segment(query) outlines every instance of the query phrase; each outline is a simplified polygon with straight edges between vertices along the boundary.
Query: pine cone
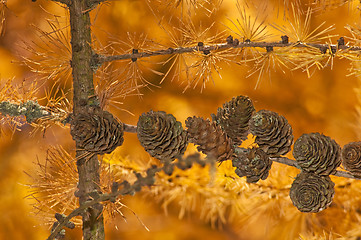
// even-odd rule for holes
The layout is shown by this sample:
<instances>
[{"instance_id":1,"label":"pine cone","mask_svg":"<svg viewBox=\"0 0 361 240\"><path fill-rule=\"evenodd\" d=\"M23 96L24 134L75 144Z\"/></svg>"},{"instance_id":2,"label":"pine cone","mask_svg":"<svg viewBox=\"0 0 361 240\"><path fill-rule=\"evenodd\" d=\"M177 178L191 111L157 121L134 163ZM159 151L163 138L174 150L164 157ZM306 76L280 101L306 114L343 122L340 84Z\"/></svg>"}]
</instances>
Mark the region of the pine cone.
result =
<instances>
[{"instance_id":1,"label":"pine cone","mask_svg":"<svg viewBox=\"0 0 361 240\"><path fill-rule=\"evenodd\" d=\"M341 163L341 157L340 159L341 150L340 146L333 140L329 137L322 134L316 133L312 133L308 134L304 134L299 138L296 141L294 145L293 155L295 158L298 164L302 169L303 171L310 172L321 175L328 175L336 173L336 169Z\"/></svg>"},{"instance_id":2,"label":"pine cone","mask_svg":"<svg viewBox=\"0 0 361 240\"><path fill-rule=\"evenodd\" d=\"M286 118L274 112L266 110L260 110L252 116L249 124L251 133L256 136L255 141L261 149L262 148L269 156L273 157L283 155L287 153L291 150L291 146L293 141L292 129Z\"/></svg>"},{"instance_id":3,"label":"pine cone","mask_svg":"<svg viewBox=\"0 0 361 240\"><path fill-rule=\"evenodd\" d=\"M253 148L251 149L247 149L244 153L240 150L236 149L236 156L232 159L232 163L233 167L236 167L235 173L240 177L247 176L247 183L257 183L260 179L264 180L268 177L272 164L272 162L269 157L262 149L258 148Z\"/></svg>"},{"instance_id":4,"label":"pine cone","mask_svg":"<svg viewBox=\"0 0 361 240\"><path fill-rule=\"evenodd\" d=\"M331 180L329 176L321 176L311 173L301 172L296 178L292 184L290 191L290 197L293 203L293 205L297 207L299 211L304 212L312 212L316 213L321 211L328 207L331 203L335 192L334 189L335 184Z\"/></svg>"},{"instance_id":5,"label":"pine cone","mask_svg":"<svg viewBox=\"0 0 361 240\"><path fill-rule=\"evenodd\" d=\"M361 178L361 142L351 142L344 146L342 150L342 163L345 169L350 172L353 176L360 178Z\"/></svg>"},{"instance_id":6,"label":"pine cone","mask_svg":"<svg viewBox=\"0 0 361 240\"><path fill-rule=\"evenodd\" d=\"M255 109L251 100L251 99L245 96L237 96L236 98L232 98L232 100L223 104L223 108L218 108L217 115L212 114L212 118L217 124L221 126L226 133L232 140L235 145L241 145L242 141L246 139L249 132L249 125L248 123Z\"/></svg>"},{"instance_id":7,"label":"pine cone","mask_svg":"<svg viewBox=\"0 0 361 240\"><path fill-rule=\"evenodd\" d=\"M207 120L199 117L190 117L186 120L186 124L188 135L189 141L197 145L199 145L197 149L207 155L215 158L219 161L223 161L231 159L234 151L232 141L221 128L220 126L217 126L215 122L210 122L208 118Z\"/></svg>"},{"instance_id":8,"label":"pine cone","mask_svg":"<svg viewBox=\"0 0 361 240\"><path fill-rule=\"evenodd\" d=\"M139 140L141 144L149 154L153 157L158 159L162 161L166 161L173 160L177 157L183 155L186 149L187 145L187 138L186 133L183 129L182 125L173 115L160 111L156 112L150 111L150 112L142 114L139 118L137 126L137 135Z\"/></svg>"},{"instance_id":9,"label":"pine cone","mask_svg":"<svg viewBox=\"0 0 361 240\"><path fill-rule=\"evenodd\" d=\"M71 132L72 137L77 143L79 147L87 151L99 154L111 153L116 147L122 145L123 141L123 131L124 127L122 123L118 122L110 112L104 111L99 108L89 108L89 111L86 113L80 113L75 116L71 121Z\"/></svg>"}]
</instances>

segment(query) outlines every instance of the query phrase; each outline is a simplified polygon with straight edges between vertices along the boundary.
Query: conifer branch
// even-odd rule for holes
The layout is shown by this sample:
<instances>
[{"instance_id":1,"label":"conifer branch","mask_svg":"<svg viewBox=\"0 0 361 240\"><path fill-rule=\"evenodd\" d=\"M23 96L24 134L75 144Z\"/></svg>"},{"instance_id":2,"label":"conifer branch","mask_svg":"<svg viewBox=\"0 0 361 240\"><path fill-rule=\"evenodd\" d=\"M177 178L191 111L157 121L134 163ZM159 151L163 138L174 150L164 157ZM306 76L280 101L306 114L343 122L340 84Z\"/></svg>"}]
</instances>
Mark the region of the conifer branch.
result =
<instances>
[{"instance_id":1,"label":"conifer branch","mask_svg":"<svg viewBox=\"0 0 361 240\"><path fill-rule=\"evenodd\" d=\"M287 158L288 157L271 157L270 160L283 164L294 167L296 168L301 169L300 167L295 160ZM341 171L337 170L335 174L330 174L332 175L340 177L348 178L352 179L361 180L361 179L356 177L349 173L345 171ZM132 125L124 124L124 130L125 132L136 133L137 126ZM246 150L242 148L240 148L238 149L244 150Z\"/></svg>"},{"instance_id":2,"label":"conifer branch","mask_svg":"<svg viewBox=\"0 0 361 240\"><path fill-rule=\"evenodd\" d=\"M92 42L91 33L91 24L89 10L88 2L84 0L72 0L69 6L70 30L71 35L72 57L71 62L73 81L73 110L74 118L89 110L90 107L98 106L99 102L96 97L93 80L93 72L91 67L92 53L92 48L90 44ZM80 207L89 200L88 194L92 192L102 192L99 186L100 180L100 165L97 155L95 154L88 158L85 158L87 152L82 149L79 140L76 140L76 155L78 159L77 164L79 179L78 183L79 195L78 194ZM82 212L83 228L83 240L105 240L103 216L103 207L100 203L90 208L85 208L86 212Z\"/></svg>"},{"instance_id":3,"label":"conifer branch","mask_svg":"<svg viewBox=\"0 0 361 240\"><path fill-rule=\"evenodd\" d=\"M275 162L276 162L290 166L300 169L301 169L300 167L295 160L290 159L285 157L271 157L270 159ZM332 175L340 177L348 178L352 179L361 180L361 179L356 177L349 173L345 171L343 171L337 170L335 174L330 174Z\"/></svg>"},{"instance_id":4,"label":"conifer branch","mask_svg":"<svg viewBox=\"0 0 361 240\"><path fill-rule=\"evenodd\" d=\"M124 132L135 133L137 132L137 126L127 124L123 123L124 127Z\"/></svg>"},{"instance_id":5,"label":"conifer branch","mask_svg":"<svg viewBox=\"0 0 361 240\"><path fill-rule=\"evenodd\" d=\"M229 41L227 37L227 43L219 43L210 45L206 45L198 44L197 46L173 48L163 49L152 51L141 52L125 54L117 55L108 55L94 54L92 61L93 67L99 66L104 63L113 61L129 59L135 60L141 58L157 56L166 55L177 54L190 53L196 51L203 51L205 54L215 50L224 50L232 48L264 48L268 51L274 48L284 48L288 47L303 48L315 48L319 49L321 53L325 53L327 49L331 49L334 54L338 49L343 50L357 51L361 51L361 47L357 46L352 46L344 45L344 41L340 40L344 38L340 38L337 44L308 43L296 42L294 43L285 41L284 35L282 41L276 42L252 42L248 41L240 42L237 39Z\"/></svg>"},{"instance_id":6,"label":"conifer branch","mask_svg":"<svg viewBox=\"0 0 361 240\"><path fill-rule=\"evenodd\" d=\"M0 113L11 116L26 116L27 123L30 123L40 118L45 117L52 115L52 113L46 111L44 107L40 105L36 102L30 100L26 102L21 104L11 103L6 101L4 102L0 102ZM296 161L285 157L271 157L270 159L273 161L300 169ZM337 171L334 175L340 177L361 180L358 178L345 171ZM137 132L137 126L123 123L124 128L124 132L135 133Z\"/></svg>"},{"instance_id":7,"label":"conifer branch","mask_svg":"<svg viewBox=\"0 0 361 240\"><path fill-rule=\"evenodd\" d=\"M44 107L38 104L36 101L29 100L25 102L20 104L19 104L8 102L9 101L0 102L0 113L6 115L13 117L21 116L25 116L28 123L31 123L36 120L43 117L47 117L53 114L49 113L51 112L46 111Z\"/></svg>"},{"instance_id":8,"label":"conifer branch","mask_svg":"<svg viewBox=\"0 0 361 240\"><path fill-rule=\"evenodd\" d=\"M106 193L100 194L96 191L89 193L89 197L93 200L88 200L81 205L77 208L72 211L68 216L65 216L58 220L57 225L53 229L47 240L51 240L55 238L70 221L73 217L81 215L85 211L89 208L91 208L97 204L108 201L115 202L118 196L133 195L141 190L145 186L153 186L155 182L155 174L163 170L167 175L171 175L173 173L174 167L178 167L180 169L185 170L192 167L195 162L203 167L207 164L213 164L215 160L211 158L206 160L201 159L200 154L196 153L189 156L185 158L180 157L177 162L168 162L163 165L163 167L158 167L154 165L146 170L145 169L146 175L144 178L139 172L134 172L137 178L137 180L132 184L125 180L122 183L114 182L111 188L111 193ZM120 190L119 187L123 187Z\"/></svg>"}]
</instances>

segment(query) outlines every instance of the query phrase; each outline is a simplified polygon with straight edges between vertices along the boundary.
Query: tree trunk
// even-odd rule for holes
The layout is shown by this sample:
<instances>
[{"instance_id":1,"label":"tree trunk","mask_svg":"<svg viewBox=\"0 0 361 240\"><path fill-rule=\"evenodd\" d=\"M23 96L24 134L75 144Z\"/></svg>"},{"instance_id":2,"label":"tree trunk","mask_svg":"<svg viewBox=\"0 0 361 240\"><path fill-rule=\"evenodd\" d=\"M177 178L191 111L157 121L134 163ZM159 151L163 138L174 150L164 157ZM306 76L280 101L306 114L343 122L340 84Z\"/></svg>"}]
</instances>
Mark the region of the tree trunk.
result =
<instances>
[{"instance_id":1,"label":"tree trunk","mask_svg":"<svg viewBox=\"0 0 361 240\"><path fill-rule=\"evenodd\" d=\"M69 6L71 33L72 56L72 60L71 64L72 68L74 93L73 102L73 111L74 115L87 111L89 106L94 106L98 104L95 94L93 82L93 73L91 67L92 50L91 45L91 39L90 18L86 0L72 0ZM91 157L85 157L87 152L80 150L76 142L77 149L76 154L79 178L78 189L79 204L82 205L85 201L90 200L89 193L100 192L99 184L100 180L99 162L96 154ZM104 228L102 210L103 206L99 204L88 209L82 214L83 224L83 240L104 240Z\"/></svg>"}]
</instances>

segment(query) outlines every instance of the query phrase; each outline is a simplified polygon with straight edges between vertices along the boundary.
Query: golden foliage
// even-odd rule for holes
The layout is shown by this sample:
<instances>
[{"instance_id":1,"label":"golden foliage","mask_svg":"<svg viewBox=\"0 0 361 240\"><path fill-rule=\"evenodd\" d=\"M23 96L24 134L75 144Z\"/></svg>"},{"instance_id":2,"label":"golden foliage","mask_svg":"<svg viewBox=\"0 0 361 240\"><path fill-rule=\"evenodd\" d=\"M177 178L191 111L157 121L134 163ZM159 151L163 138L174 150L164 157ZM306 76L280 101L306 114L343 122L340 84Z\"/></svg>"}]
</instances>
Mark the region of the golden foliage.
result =
<instances>
[{"instance_id":1,"label":"golden foliage","mask_svg":"<svg viewBox=\"0 0 361 240\"><path fill-rule=\"evenodd\" d=\"M187 53L185 57L179 63L183 65L183 60L185 63L185 69L182 70L186 72L187 82L184 91L190 88L194 88L201 83L201 92L203 91L209 81L214 82L213 77L213 73L217 74L219 78L222 78L220 73L221 67L219 66L220 62L230 62L233 55L229 50L218 50L218 49L210 51L206 50L202 51L202 47L223 41L222 40L226 38L224 32L217 32L217 29L214 30L215 26L215 21L205 27L201 21L196 23L190 17L183 21L179 30L184 39L186 46L198 46L198 49L190 53Z\"/></svg>"},{"instance_id":2,"label":"golden foliage","mask_svg":"<svg viewBox=\"0 0 361 240\"><path fill-rule=\"evenodd\" d=\"M272 168L269 178L256 184L248 184L244 178L239 178L235 173L230 161L226 161L219 166L208 165L205 169L197 165L185 171L176 169L170 177L162 172L158 173L155 187L143 190L150 199L156 198L168 216L170 208L179 208L178 217L183 218L191 213L208 222L214 227L221 228L226 225L230 226L240 233L246 229L252 229L253 225L265 224L270 227L263 230L263 234L270 236L269 239L295 239L299 236L304 239L316 239L316 235L321 239L333 239L332 236L344 234L349 230L347 226L360 221L360 215L357 210L361 199L357 190L360 181L354 180L332 178L336 183L336 194L333 203L329 209L317 214L305 214L298 211L292 204L288 196L293 177L297 175L298 170L275 163ZM146 165L123 159L118 154L104 156L106 161L111 162L123 177L127 177L133 171L139 172ZM280 226L287 230L280 233L278 229L270 226ZM335 219L343 219L338 226L334 226Z\"/></svg>"},{"instance_id":3,"label":"golden foliage","mask_svg":"<svg viewBox=\"0 0 361 240\"><path fill-rule=\"evenodd\" d=\"M140 93L139 89L143 87L149 87L150 86L157 87L157 85L147 80L150 74L157 76L162 76L163 74L155 69L153 60L132 58L132 59L120 62L120 64L115 68L119 71L116 73L117 77L127 84L127 89L132 89L136 90L139 95ZM154 48L157 44L153 41L148 38L146 34L140 33L142 34L127 32L127 38L125 41L117 39L112 41L106 48L107 52L111 52L114 54L129 54L141 52L148 52L155 49Z\"/></svg>"},{"instance_id":4,"label":"golden foliage","mask_svg":"<svg viewBox=\"0 0 361 240\"><path fill-rule=\"evenodd\" d=\"M16 83L16 79L9 79L4 82L0 84L0 102L6 101L17 104L31 100L37 100L36 96L39 90L37 84L33 82L29 84L25 81L21 81L21 83ZM5 115L0 113L0 136L10 131L12 136L16 130L20 131L22 126L26 123L25 116L20 116L16 117Z\"/></svg>"},{"instance_id":5,"label":"golden foliage","mask_svg":"<svg viewBox=\"0 0 361 240\"><path fill-rule=\"evenodd\" d=\"M359 78L361 75L360 55L360 51L356 49L357 50L353 50L352 48L350 48L343 51L339 52L340 57L343 58L350 60L350 64L351 66L349 69L349 76L355 76ZM352 36L346 38L350 40L349 41L346 45L351 45L357 47L361 47L361 29L358 27L347 25L345 27L351 35Z\"/></svg>"},{"instance_id":6,"label":"golden foliage","mask_svg":"<svg viewBox=\"0 0 361 240\"><path fill-rule=\"evenodd\" d=\"M286 20L287 24L280 26L277 24L273 24L272 26L279 31L284 34L288 36L292 42L305 44L310 43L315 43L319 42L324 39L331 37L327 33L335 29L333 25L323 29L322 28L326 22L323 22L313 29L311 29L312 10L309 6L305 15L305 17L301 9L297 8L293 5L291 5L292 11Z\"/></svg>"},{"instance_id":7,"label":"golden foliage","mask_svg":"<svg viewBox=\"0 0 361 240\"><path fill-rule=\"evenodd\" d=\"M54 221L53 217L55 213L68 214L78 206L77 199L74 194L77 188L77 184L78 178L75 160L65 149L60 146L55 146L48 149L45 163L37 163L38 170L36 176L31 176L33 182L28 186L32 189L28 197L36 201L33 205L37 215L40 214L45 215L44 218L46 224L52 224ZM76 221L77 224L81 224L79 217Z\"/></svg>"},{"instance_id":8,"label":"golden foliage","mask_svg":"<svg viewBox=\"0 0 361 240\"><path fill-rule=\"evenodd\" d=\"M243 61L240 62L246 62L254 61L253 66L249 73L248 77L254 74L258 73L257 83L256 81L255 89L258 88L265 73L269 73L269 80L271 77L271 71L279 70L285 74L285 69L293 68L296 64L292 58L292 49L288 48L274 49L273 48L267 51L261 50L258 51L258 55L252 59Z\"/></svg>"},{"instance_id":9,"label":"golden foliage","mask_svg":"<svg viewBox=\"0 0 361 240\"><path fill-rule=\"evenodd\" d=\"M201 83L201 93L205 88L207 83L211 81L214 85L215 83L213 78L213 74L216 73L219 78L222 79L220 71L221 71L220 63L227 63L231 62L230 58L234 56L229 50L213 50L209 52L202 51L204 52L198 51L193 51L192 63L188 67L187 72L189 72L189 77L188 82L183 92L192 87L193 85L193 89L196 88L199 83Z\"/></svg>"},{"instance_id":10,"label":"golden foliage","mask_svg":"<svg viewBox=\"0 0 361 240\"><path fill-rule=\"evenodd\" d=\"M357 9L360 5L360 2L356 0L315 0L313 1L312 1L311 5L313 9L313 11L325 11L334 9L338 7L340 7L346 4L350 5L347 7L351 8L355 7L353 6L356 2Z\"/></svg>"},{"instance_id":11,"label":"golden foliage","mask_svg":"<svg viewBox=\"0 0 361 240\"><path fill-rule=\"evenodd\" d=\"M301 56L297 59L298 65L293 68L293 70L301 69L306 72L308 77L310 78L314 72L315 68L316 69L320 70L328 66L332 69L333 67L333 62L335 57L340 55L339 52L334 52L334 50L330 47L326 49L325 48L325 52L321 52L319 48L307 48L303 51ZM331 46L331 42L330 45L328 46Z\"/></svg>"},{"instance_id":12,"label":"golden foliage","mask_svg":"<svg viewBox=\"0 0 361 240\"><path fill-rule=\"evenodd\" d=\"M47 152L45 163L37 162L37 170L36 175L29 175L33 182L29 184L30 192L27 198L33 200L33 207L36 215L43 218L43 223L51 225L54 221L54 213L68 214L78 207L78 198L74 195L77 190L78 178L76 162L76 159L61 146L51 146ZM101 174L100 187L103 192L111 192L111 187L114 181L121 182L123 179L117 166L113 166L105 162L101 166ZM111 221L118 216L120 216L125 219L121 209L125 208L131 210L126 205L121 202L121 197L118 197L115 202L106 202L104 205L105 221ZM79 226L81 226L81 218L76 218L74 222Z\"/></svg>"},{"instance_id":13,"label":"golden foliage","mask_svg":"<svg viewBox=\"0 0 361 240\"><path fill-rule=\"evenodd\" d=\"M163 65L170 65L167 70L162 79L160 83L162 83L167 77L171 77L170 81L173 82L174 79L177 79L177 81L183 81L183 78L189 79L188 62L189 54L173 54L168 57L168 59L164 61ZM173 19L172 25L168 26L168 23L160 23L160 28L164 31L167 36L168 41L164 45L165 47L180 48L190 47L191 43L183 32L182 27L184 24L182 20L177 18L178 19ZM185 77L184 74L181 73L185 73Z\"/></svg>"},{"instance_id":14,"label":"golden foliage","mask_svg":"<svg viewBox=\"0 0 361 240\"><path fill-rule=\"evenodd\" d=\"M223 62L228 62L235 50L227 51L214 50L210 52L196 51L191 53L170 55L168 60L141 59L123 61L102 66L95 74L96 91L103 108L114 107L114 114L127 123L135 123L139 114L151 108L176 109L179 117L184 119L190 115L200 115L214 110L223 100L241 93L254 97L257 108L275 109L286 113L295 130L295 136L311 131L327 132L343 143L354 139L359 132L361 115L360 104L357 100L361 95L354 77L345 78L348 61L338 61L336 57L352 61L351 74L360 75L361 69L358 51L325 49L324 53L317 48L286 48L269 50L262 48L242 51L240 65L249 64L251 69L228 67L222 69L222 81L201 94L191 89L200 84L202 90L215 75L220 75ZM333 205L320 214L304 214L297 211L288 197L289 187L299 170L274 163L268 179L255 184L247 184L245 180L236 176L230 162L224 162L221 166L195 167L186 171L176 170L172 176L158 173L156 187L143 190L147 197L147 208L134 210L143 221L148 219L151 232L147 239L178 238L172 231L185 228L178 226L190 221L189 227L203 221L214 227L224 227L224 234L251 239L356 239L360 234L360 219L358 206L361 204L358 181L333 178L336 184L336 193ZM28 85L24 82L18 85L13 84L14 80L4 81L0 87L0 99L21 102L27 99L43 101L48 110L61 119L70 112L70 85L63 89L63 82L70 77L70 49L67 25L48 20L36 22L40 41L27 35L23 27L12 22L9 16L5 21L35 44L25 45L29 51L23 60L38 77ZM231 9L214 10L210 1L152 1L147 3L163 3L164 15L180 10L183 4L183 13L177 13L163 24L169 41L163 45L171 48L194 46L201 42L205 44L224 43L226 38L220 35L218 14L226 15ZM77 177L74 157L61 147L53 147L48 152L46 162L37 164L40 178L35 176L32 195L37 201L35 210L43 209L48 212L45 218L49 223L54 221L53 214L58 211L67 213L77 205L73 194L76 188ZM142 34L128 33L124 26L134 22L144 26L148 22L160 20L144 7L135 11L126 11L118 19L116 10L101 26L108 31L121 32L105 49L111 54L133 53L133 49L146 52L154 49L154 41L148 40L158 34L160 30L141 28ZM325 28L325 23L317 24L312 16L313 8L304 12L289 0L269 2L276 10L282 1L285 9L289 6L290 14L286 20L278 20L274 26L283 34L287 34L295 42L312 43L319 42L332 44L328 34L332 27ZM112 181L134 180L133 171L142 172L149 166L136 161L141 153L136 137L127 133L125 145L112 155L104 156L102 168L102 191L109 192ZM252 12L240 2L228 1L240 17L231 21L229 28L242 40L261 41L269 39L266 23L275 19L271 14L267 20L262 17L261 7ZM140 87L154 84L163 77L164 83L159 92L147 94L140 105L137 100L123 98L136 93ZM119 198L115 204L109 203L104 211L108 220L117 215L124 219L125 199ZM1 157L3 186L16 181L16 176L7 167L8 157ZM166 233L159 231L153 219L171 219L175 213L184 220L167 225ZM68 134L62 132L50 137L44 135L44 139L31 140L35 148L43 141L70 140ZM347 45L360 45L360 30L356 27L349 27L351 36ZM337 20L344 25L351 22L340 7L332 10L337 14ZM13 124L13 129L21 127L25 119L8 119L1 117L2 124ZM117 109L123 101L125 109L133 110L135 116L123 116ZM160 203L169 216L157 218L157 204L152 205L153 201ZM37 129L47 129L54 119L41 119ZM182 90L168 80L177 79L187 87L187 92L181 95ZM45 79L49 90L39 93L36 83ZM270 86L267 82L261 82L266 74L274 70L275 76ZM129 225L124 224L123 230L112 234L135 235L143 232L130 233ZM306 71L310 77L315 69L325 69L312 76L312 80L305 79L298 70ZM9 48L8 28L4 35L2 49ZM338 1L312 1L322 7ZM212 17L200 19L199 12L205 9ZM261 1L244 1L256 8ZM139 205L138 198L130 198L131 205ZM210 230L198 238L212 238ZM12 69L7 70L21 76L28 74ZM9 146L1 143L1 152L5 152ZM11 235L16 239L16 231L23 231L19 226ZM259 74L254 78L244 79L252 73ZM328 15L321 16L322 20L333 20ZM20 164L17 171L29 170ZM26 214L16 221L20 226ZM199 229L193 226L189 231L197 233ZM358 112L356 118L352 119L355 107ZM18 151L14 142L10 151ZM2 65L10 59L3 57L1 61ZM296 73L288 73L287 68L294 69ZM253 80L257 81L257 92L254 88ZM189 8L195 11L188 18ZM135 1L120 1L125 5ZM324 68L334 65L333 71ZM146 212L154 205L153 213ZM45 8L53 10L43 1ZM47 25L51 31L42 30ZM110 2L109 9L116 3ZM357 88L354 94L350 88ZM1 14L7 9L1 8ZM7 204L1 201L5 209ZM132 158L123 157L129 154ZM350 123L355 120L354 127Z\"/></svg>"},{"instance_id":15,"label":"golden foliage","mask_svg":"<svg viewBox=\"0 0 361 240\"><path fill-rule=\"evenodd\" d=\"M267 5L264 5L264 9L260 8L256 15L254 19L249 12L252 10L247 6L241 5L240 1L237 1L236 5L240 18L235 21L228 19L231 22L232 26L236 30L232 30L232 28L228 28L239 37L239 40L243 41L259 42L264 41L271 37L271 34L267 32L267 25L265 25L265 21L266 21L265 17L260 20L259 21L260 15L265 9Z\"/></svg>"},{"instance_id":16,"label":"golden foliage","mask_svg":"<svg viewBox=\"0 0 361 240\"><path fill-rule=\"evenodd\" d=\"M72 107L69 98L68 94L63 91L63 89L60 89L59 86L53 85L54 88L45 91L45 97L38 100L41 102L45 101L44 108L43 109L51 114L40 118L30 124L34 128L31 133L34 134L38 131L42 131L45 133L46 130L55 125L65 128L67 127L64 122L69 115L72 111Z\"/></svg>"},{"instance_id":17,"label":"golden foliage","mask_svg":"<svg viewBox=\"0 0 361 240\"><path fill-rule=\"evenodd\" d=\"M156 15L163 15L170 12L174 15L175 13L179 12L179 17L182 17L193 14L199 9L205 11L209 16L219 8L223 0L164 0L147 0L148 4Z\"/></svg>"},{"instance_id":18,"label":"golden foliage","mask_svg":"<svg viewBox=\"0 0 361 240\"><path fill-rule=\"evenodd\" d=\"M95 91L100 103L100 107L103 109L108 109L106 108L112 107L116 108L120 110L129 111L120 107L123 103L122 101L128 96L132 95L136 95L135 91L138 91L141 85L137 85L133 86L128 84L127 81L122 81L122 76L117 68L113 66L116 64L110 63L106 63L99 69L94 77Z\"/></svg>"},{"instance_id":19,"label":"golden foliage","mask_svg":"<svg viewBox=\"0 0 361 240\"><path fill-rule=\"evenodd\" d=\"M71 68L70 64L71 56L71 50L70 39L69 26L64 26L56 16L53 20L47 20L50 31L43 30L36 26L33 26L38 36L38 42L23 41L24 49L28 52L29 56L21 56L23 64L27 66L34 73L36 73L36 81L40 83L42 81L53 81L53 84L60 83L64 86L69 82L71 75Z\"/></svg>"}]
</instances>

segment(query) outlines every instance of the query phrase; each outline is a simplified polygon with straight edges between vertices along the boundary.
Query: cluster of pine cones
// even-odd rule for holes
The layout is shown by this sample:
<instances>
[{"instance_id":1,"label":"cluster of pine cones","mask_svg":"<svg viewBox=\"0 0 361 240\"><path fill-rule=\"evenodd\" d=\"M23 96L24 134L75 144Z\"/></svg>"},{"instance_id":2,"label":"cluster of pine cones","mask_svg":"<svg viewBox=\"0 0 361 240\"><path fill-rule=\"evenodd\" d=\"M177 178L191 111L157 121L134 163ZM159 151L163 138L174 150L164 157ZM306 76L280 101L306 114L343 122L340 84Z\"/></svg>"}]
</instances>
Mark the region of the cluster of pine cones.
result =
<instances>
[{"instance_id":1,"label":"cluster of pine cones","mask_svg":"<svg viewBox=\"0 0 361 240\"><path fill-rule=\"evenodd\" d=\"M166 164L183 155L189 142L194 143L199 151L207 155L208 159L214 159L220 162L231 159L236 174L240 177L246 177L248 183L255 183L268 177L272 162L272 158L279 157L289 152L293 143L292 129L286 118L274 112L266 110L256 111L251 100L245 96L238 96L225 103L217 110L217 114L212 114L212 120L196 117L189 117L185 123L187 130L183 129L182 125L173 115L160 111L143 113L139 118L137 125L137 135L141 144L150 155ZM293 155L302 171L295 179L290 190L290 196L294 205L302 212L320 212L331 204L334 194L334 184L328 175L336 173L336 168L340 166L342 158L344 168L354 176L361 178L361 142L348 143L342 151L339 145L329 137L318 133L302 134L294 144ZM80 148L98 154L110 153L118 146L122 145L124 125L113 117L110 113L94 107L89 112L77 115L77 117L71 120L71 134ZM250 132L255 138L255 144L246 149L238 147L248 136Z\"/></svg>"}]
</instances>

